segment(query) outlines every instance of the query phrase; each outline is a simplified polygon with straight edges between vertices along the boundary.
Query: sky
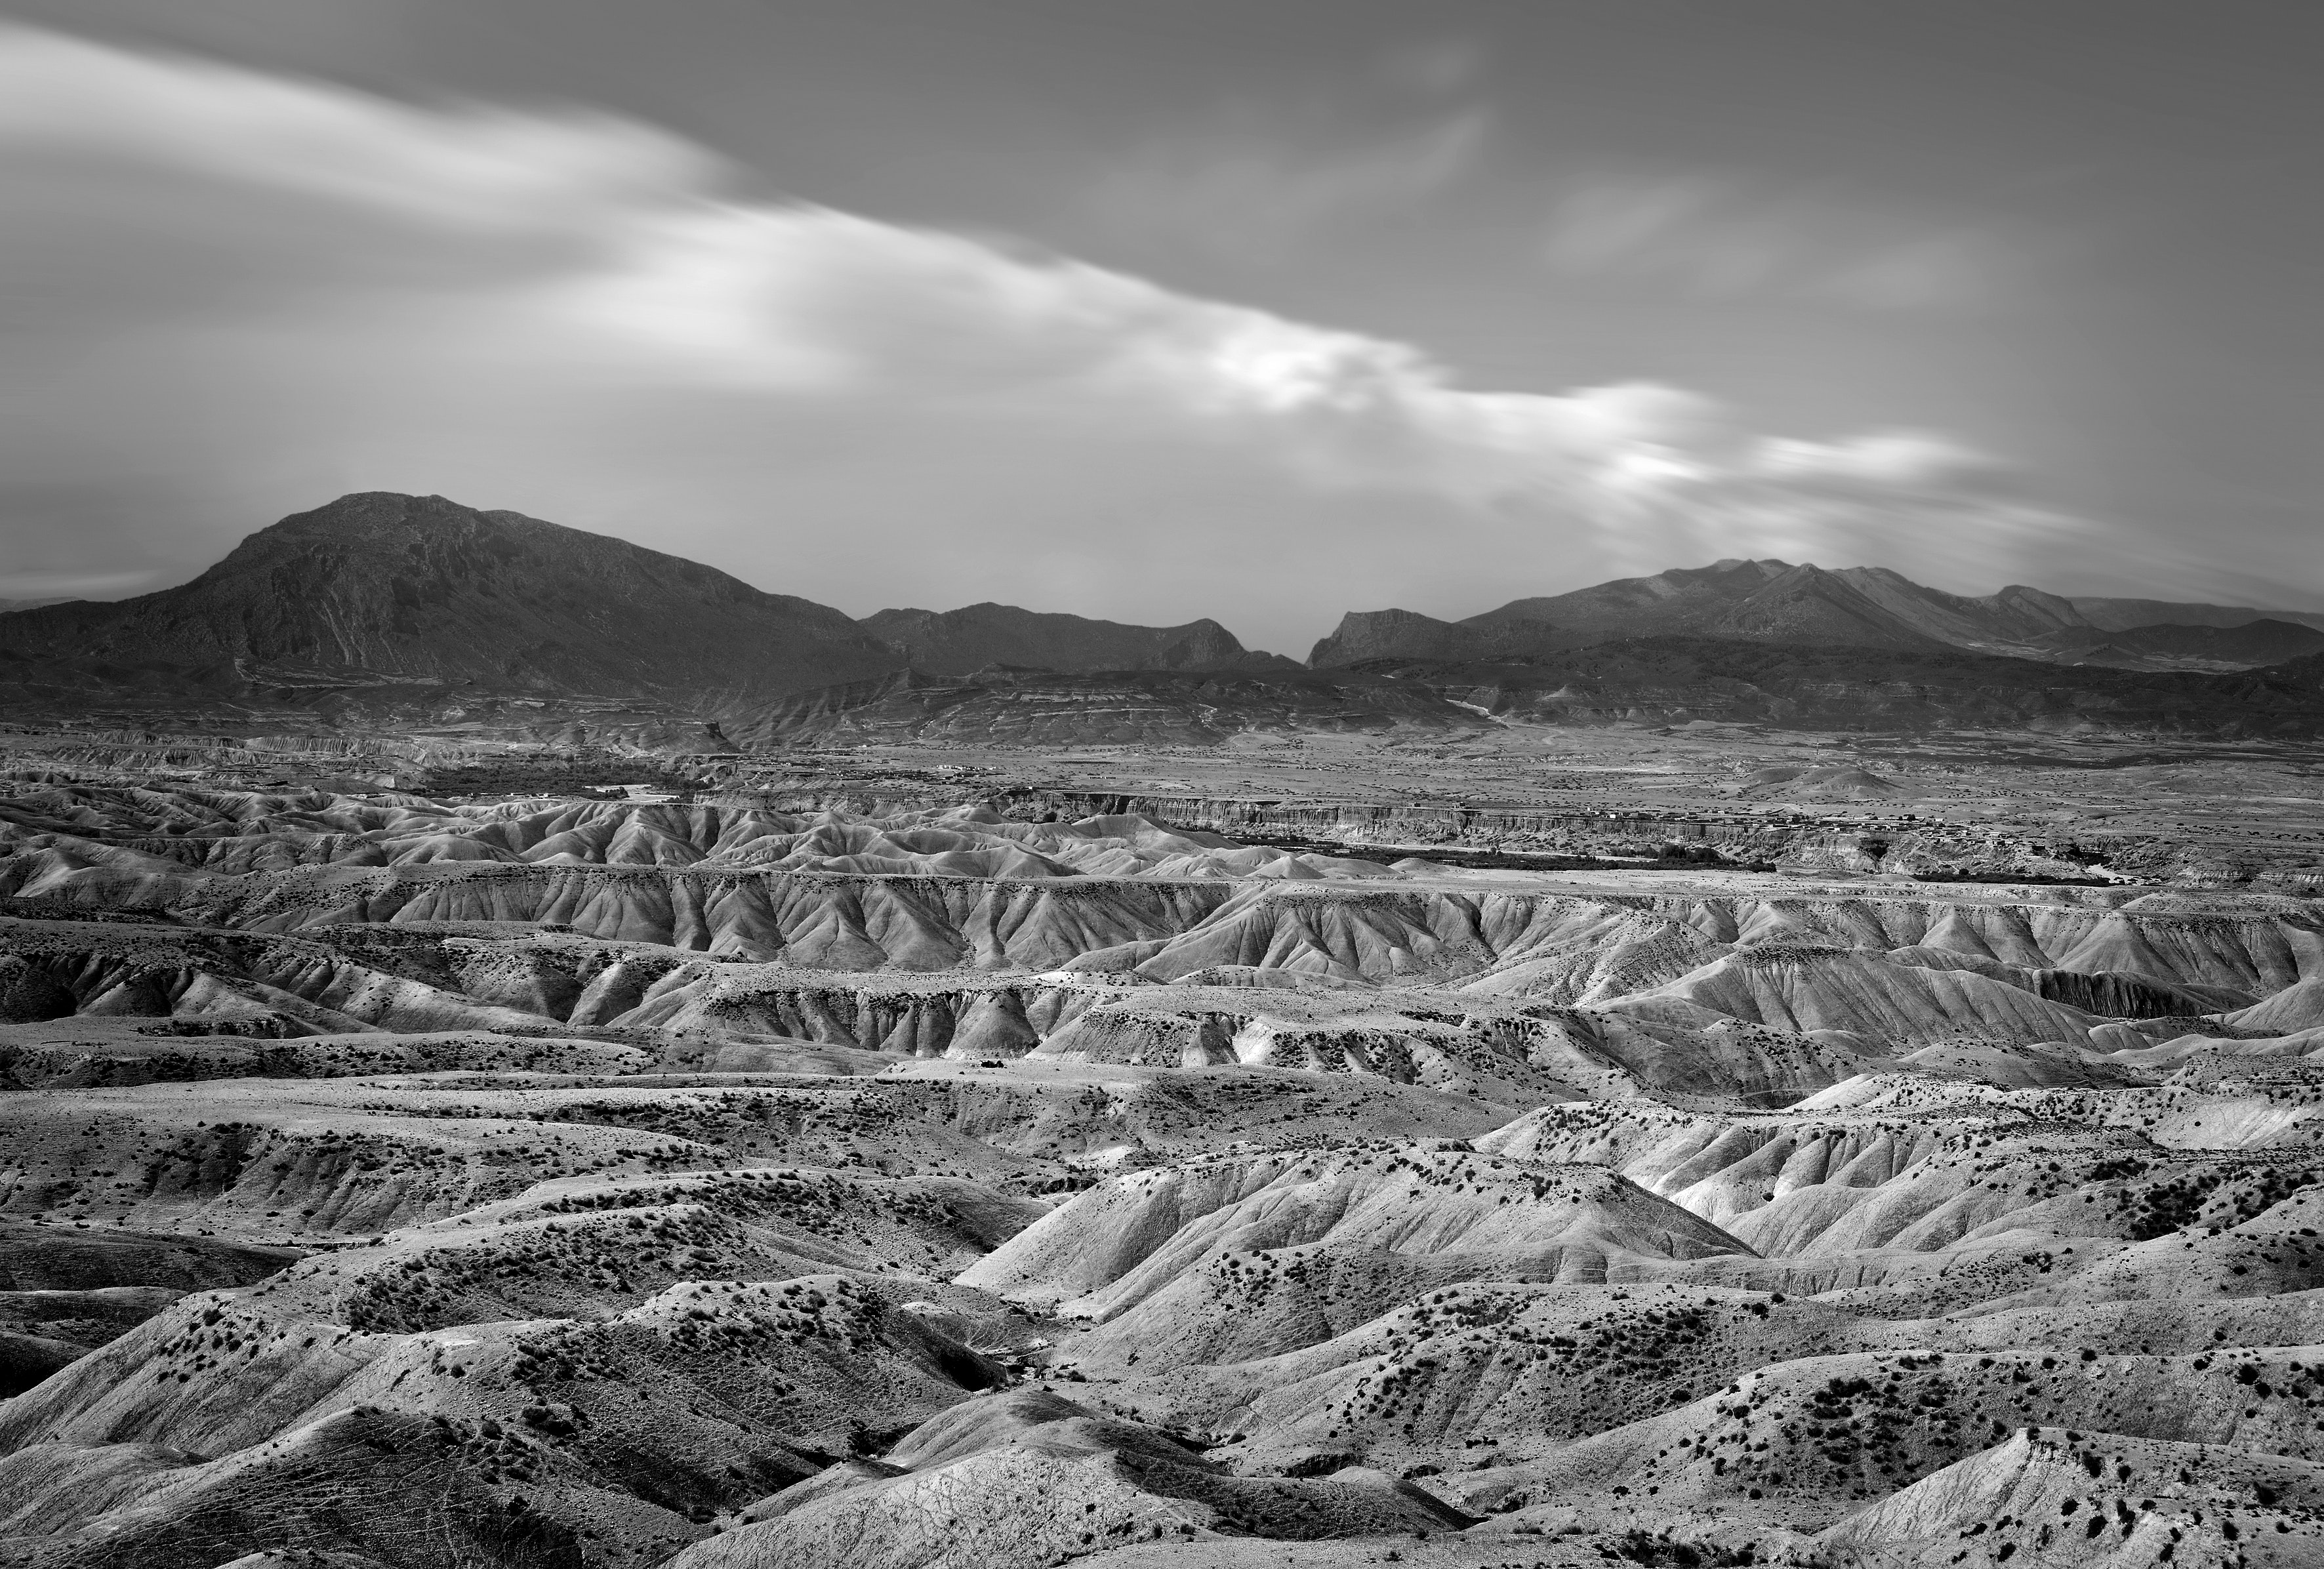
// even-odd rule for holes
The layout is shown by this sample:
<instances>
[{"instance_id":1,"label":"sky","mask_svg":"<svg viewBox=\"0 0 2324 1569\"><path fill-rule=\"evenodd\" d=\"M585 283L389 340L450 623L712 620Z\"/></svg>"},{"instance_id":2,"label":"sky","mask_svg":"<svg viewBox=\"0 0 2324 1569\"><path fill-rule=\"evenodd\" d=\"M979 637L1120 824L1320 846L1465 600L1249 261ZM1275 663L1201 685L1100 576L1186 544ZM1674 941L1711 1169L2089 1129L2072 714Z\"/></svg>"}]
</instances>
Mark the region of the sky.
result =
<instances>
[{"instance_id":1,"label":"sky","mask_svg":"<svg viewBox=\"0 0 2324 1569\"><path fill-rule=\"evenodd\" d=\"M1213 615L1253 645L1301 652L1346 610L1397 605L1449 618L1612 577L1740 556L1888 567L1954 592L2044 588L2324 609L2324 10L2309 0L20 0L0 7L0 597L122 597L187 579L256 527L353 490L426 492L638 540L850 612L999 601L1159 625Z\"/></svg>"}]
</instances>

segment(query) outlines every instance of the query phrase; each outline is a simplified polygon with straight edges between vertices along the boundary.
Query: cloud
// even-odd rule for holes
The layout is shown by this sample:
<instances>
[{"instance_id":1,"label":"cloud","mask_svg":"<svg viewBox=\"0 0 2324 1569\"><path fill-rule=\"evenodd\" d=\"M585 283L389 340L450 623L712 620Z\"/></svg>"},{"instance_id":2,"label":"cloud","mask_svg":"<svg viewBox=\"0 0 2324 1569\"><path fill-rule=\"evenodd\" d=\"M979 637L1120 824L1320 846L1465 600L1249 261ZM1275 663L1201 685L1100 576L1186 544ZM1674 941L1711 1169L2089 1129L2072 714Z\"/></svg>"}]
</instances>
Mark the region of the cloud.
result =
<instances>
[{"instance_id":1,"label":"cloud","mask_svg":"<svg viewBox=\"0 0 2324 1569\"><path fill-rule=\"evenodd\" d=\"M1877 432L1842 441L1821 443L1773 438L1761 444L1751 466L1758 475L1783 484L1845 494L1912 494L1957 497L1965 502L2009 493L2016 479L2011 469L1990 456L1940 435L1911 431Z\"/></svg>"},{"instance_id":2,"label":"cloud","mask_svg":"<svg viewBox=\"0 0 2324 1569\"><path fill-rule=\"evenodd\" d=\"M1471 390L1416 346L1212 299L1033 248L743 195L747 179L709 152L650 126L586 113L400 103L335 85L9 28L0 51L0 272L10 278L0 373L0 464L42 510L13 516L56 571L123 570L122 559L75 561L74 507L140 519L148 560L198 564L278 497L309 506L339 488L435 489L703 553L801 593L1040 596L1042 584L1099 585L1109 599L1057 606L1114 614L1203 613L1204 595L1281 597L1240 567L1310 566L1340 551L1333 528L1394 542L1405 515L1471 529L1494 557L1564 572L1642 570L1733 554L1801 554L1991 575L2073 527L2015 494L2002 465L1935 435L1775 439L1702 395L1642 383L1550 394ZM1456 119L1405 145L1328 169L1257 168L1218 189L1302 187L1311 217L1426 188L1464 161L1480 128ZM1156 539L1177 543L1142 579L1112 569ZM1642 211L1627 219L1633 246L1679 220ZM1394 552L1349 558L1393 586ZM1350 579L1309 592L1370 598Z\"/></svg>"},{"instance_id":3,"label":"cloud","mask_svg":"<svg viewBox=\"0 0 2324 1569\"><path fill-rule=\"evenodd\" d=\"M1449 95L1470 88L1484 73L1488 61L1485 48L1472 37L1446 37L1388 51L1380 61L1379 75L1389 86L1424 97Z\"/></svg>"},{"instance_id":4,"label":"cloud","mask_svg":"<svg viewBox=\"0 0 2324 1569\"><path fill-rule=\"evenodd\" d=\"M1967 310L1990 307L2015 291L2027 262L2018 248L1978 226L1933 221L1880 203L1824 191L1782 191L1747 179L1690 173L1619 173L1572 180L1554 198L1541 244L1545 260L1570 276L1618 275L1651 279L1696 295L1715 298L1766 297L1814 300L1872 309Z\"/></svg>"},{"instance_id":5,"label":"cloud","mask_svg":"<svg viewBox=\"0 0 2324 1569\"><path fill-rule=\"evenodd\" d=\"M1484 51L1474 39L1453 36L1415 42L1382 52L1368 71L1335 81L1329 91L1214 106L1186 127L1152 137L1118 156L1082 198L1081 206L1103 229L1137 243L1251 264L1283 263L1364 227L1413 214L1477 171L1492 139L1491 117L1474 92L1487 63Z\"/></svg>"},{"instance_id":6,"label":"cloud","mask_svg":"<svg viewBox=\"0 0 2324 1569\"><path fill-rule=\"evenodd\" d=\"M1402 211L1454 183L1472 167L1488 140L1488 118L1471 108L1400 133L1350 146L1333 137L1327 146L1279 128L1233 123L1204 133L1162 138L1130 156L1096 186L1089 200L1100 220L1122 234L1172 242L1245 261L1282 261L1307 244L1351 223ZM1439 51L1434 69L1441 74L1460 57Z\"/></svg>"},{"instance_id":7,"label":"cloud","mask_svg":"<svg viewBox=\"0 0 2324 1569\"><path fill-rule=\"evenodd\" d=\"M1628 488L1632 520L1646 536L1683 553L1688 542L1704 548L1728 533L1757 542L1750 554L1841 564L1888 565L1937 584L1987 583L1997 574L2015 580L2052 567L2097 541L2101 532L2088 521L2043 505L2024 493L2024 478L2007 464L1945 437L1927 432L1889 430L1826 442L1755 437L1718 462L1648 466Z\"/></svg>"},{"instance_id":8,"label":"cloud","mask_svg":"<svg viewBox=\"0 0 2324 1569\"><path fill-rule=\"evenodd\" d=\"M631 121L590 115L552 115L491 108L420 108L321 83L298 80L187 57L146 54L12 25L0 33L0 140L15 158L116 159L180 174L301 194L346 207L392 214L415 224L489 234L586 217L611 202L653 198L715 177L717 161L684 140Z\"/></svg>"}]
</instances>

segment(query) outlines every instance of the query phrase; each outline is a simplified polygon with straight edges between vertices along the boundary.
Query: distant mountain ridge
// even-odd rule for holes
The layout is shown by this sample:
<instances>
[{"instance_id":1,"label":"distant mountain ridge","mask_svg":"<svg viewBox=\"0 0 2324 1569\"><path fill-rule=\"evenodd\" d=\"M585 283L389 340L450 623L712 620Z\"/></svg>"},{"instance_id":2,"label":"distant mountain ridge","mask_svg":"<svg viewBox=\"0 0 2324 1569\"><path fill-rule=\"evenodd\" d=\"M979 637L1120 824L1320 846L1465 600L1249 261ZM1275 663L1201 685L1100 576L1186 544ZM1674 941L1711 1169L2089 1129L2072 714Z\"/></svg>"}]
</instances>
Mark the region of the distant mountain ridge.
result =
<instances>
[{"instance_id":1,"label":"distant mountain ridge","mask_svg":"<svg viewBox=\"0 0 2324 1569\"><path fill-rule=\"evenodd\" d=\"M2115 632L2144 626L2185 625L2232 628L2264 620L2281 621L2324 632L2324 612L2301 612L2146 599L2075 596L2069 601L2092 625Z\"/></svg>"},{"instance_id":2,"label":"distant mountain ridge","mask_svg":"<svg viewBox=\"0 0 2324 1569\"><path fill-rule=\"evenodd\" d=\"M1525 598L1454 623L1399 609L1351 613L1311 652L1310 665L1320 669L1385 658L1467 660L1522 660L1633 639L1681 636L1907 651L1960 650L2065 663L2099 663L2134 669L2244 669L2324 649L2302 634L2324 627L2324 616L2149 602L2089 600L2115 620L2126 606L2151 604L2163 610L2212 612L2214 621L2186 615L2174 633L2135 623L2117 627L2093 622L2076 600L2024 586L2009 586L1990 595L1967 596L1933 589L1883 568L1821 568L1811 564L1729 558L1711 565L1607 582L1558 595ZM2248 628L2264 623L2282 630L2255 632Z\"/></svg>"},{"instance_id":3,"label":"distant mountain ridge","mask_svg":"<svg viewBox=\"0 0 2324 1569\"><path fill-rule=\"evenodd\" d=\"M904 654L914 669L937 675L958 676L996 665L1072 671L1297 667L1295 661L1249 650L1221 623L1206 618L1171 627L1146 627L985 602L943 613L913 608L886 609L862 619L859 624Z\"/></svg>"},{"instance_id":4,"label":"distant mountain ridge","mask_svg":"<svg viewBox=\"0 0 2324 1569\"><path fill-rule=\"evenodd\" d=\"M714 568L604 536L433 497L364 492L257 531L193 582L131 599L0 612L0 708L136 725L300 712L299 723L483 725L555 737L582 728L661 735L673 723L719 745L914 738L1007 744L1212 743L1239 731L1445 730L1499 722L1810 724L1827 728L2089 725L2124 734L2302 735L2324 732L2324 616L2277 615L2164 602L2075 600L2016 585L1984 597L1949 595L1886 569L1732 559L1517 601L1455 623L1398 609L1349 614L1305 666L1248 648L1215 620L1151 628L983 602L947 612L892 608L857 622L826 605L762 591ZM2120 627L2101 624L2152 603L2181 619Z\"/></svg>"},{"instance_id":5,"label":"distant mountain ridge","mask_svg":"<svg viewBox=\"0 0 2324 1569\"><path fill-rule=\"evenodd\" d=\"M2269 617L2231 626L2169 623L2139 625L2119 630L2080 628L2061 630L2043 641L2078 657L2080 662L2130 664L2159 659L2241 668L2272 665L2324 651L2324 629Z\"/></svg>"}]
</instances>

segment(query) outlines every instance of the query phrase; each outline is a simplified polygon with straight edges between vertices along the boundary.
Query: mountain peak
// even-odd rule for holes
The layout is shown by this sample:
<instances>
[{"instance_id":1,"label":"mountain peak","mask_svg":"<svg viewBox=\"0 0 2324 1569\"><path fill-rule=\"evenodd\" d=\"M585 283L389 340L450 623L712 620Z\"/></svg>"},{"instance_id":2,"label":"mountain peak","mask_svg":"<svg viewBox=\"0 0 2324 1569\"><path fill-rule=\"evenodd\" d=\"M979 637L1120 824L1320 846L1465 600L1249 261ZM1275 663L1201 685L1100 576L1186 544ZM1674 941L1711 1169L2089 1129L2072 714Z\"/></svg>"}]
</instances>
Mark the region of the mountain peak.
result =
<instances>
[{"instance_id":1,"label":"mountain peak","mask_svg":"<svg viewBox=\"0 0 2324 1569\"><path fill-rule=\"evenodd\" d=\"M180 586L113 604L60 605L0 622L0 646L34 660L132 661L154 668L156 679L269 681L276 671L346 682L434 682L612 695L787 691L876 674L900 662L839 611L803 599L765 593L715 568L622 540L503 511L481 512L441 496L358 492L254 532L203 575Z\"/></svg>"}]
</instances>

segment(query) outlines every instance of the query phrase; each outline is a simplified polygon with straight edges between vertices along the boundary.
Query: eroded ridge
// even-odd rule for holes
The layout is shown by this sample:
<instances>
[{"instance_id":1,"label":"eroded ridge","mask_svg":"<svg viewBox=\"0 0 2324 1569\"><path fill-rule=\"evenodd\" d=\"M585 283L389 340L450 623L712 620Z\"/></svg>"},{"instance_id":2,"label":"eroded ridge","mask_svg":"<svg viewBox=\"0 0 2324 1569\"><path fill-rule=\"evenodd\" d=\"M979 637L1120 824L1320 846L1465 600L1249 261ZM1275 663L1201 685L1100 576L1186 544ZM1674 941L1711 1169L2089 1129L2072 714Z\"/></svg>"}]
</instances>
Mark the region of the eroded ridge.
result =
<instances>
[{"instance_id":1,"label":"eroded ridge","mask_svg":"<svg viewBox=\"0 0 2324 1569\"><path fill-rule=\"evenodd\" d=\"M875 810L541 795L481 799L42 775L0 799L0 1563L50 1568L936 1565L1307 1564L2293 1564L2324 1551L2324 910L2293 893L2103 879L2022 885L1773 872L1672 859L1599 873L1241 840L1139 812L1031 816L991 798Z\"/></svg>"}]
</instances>

